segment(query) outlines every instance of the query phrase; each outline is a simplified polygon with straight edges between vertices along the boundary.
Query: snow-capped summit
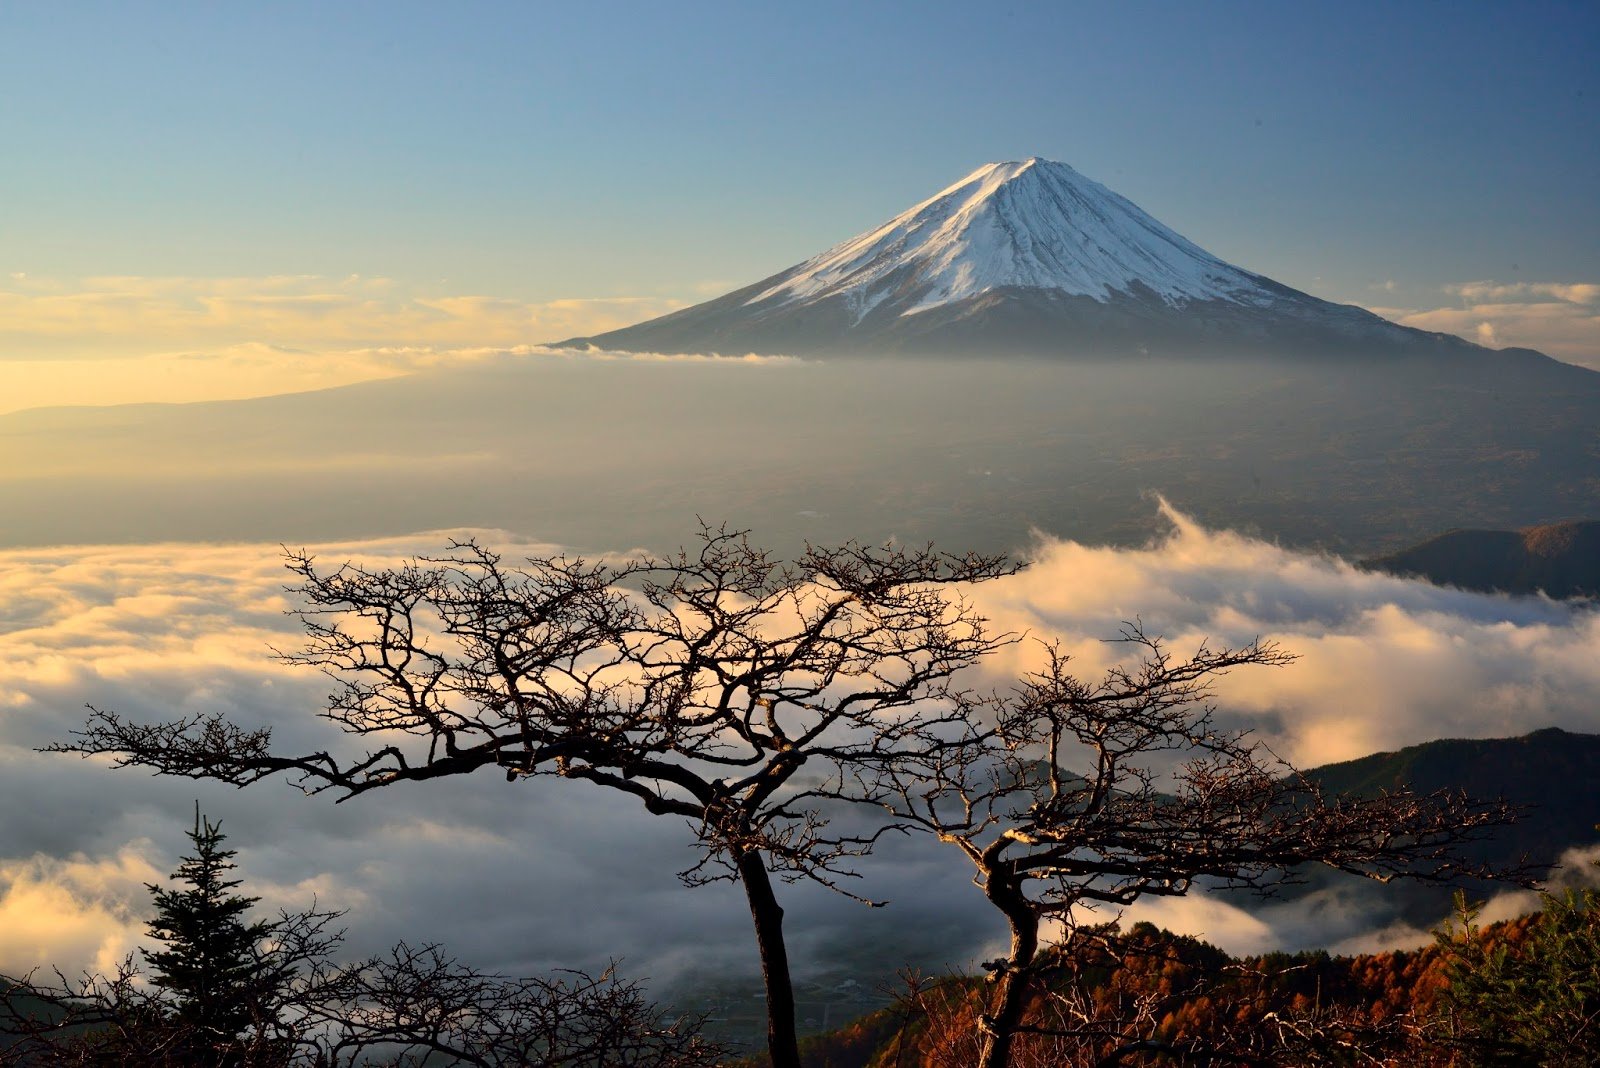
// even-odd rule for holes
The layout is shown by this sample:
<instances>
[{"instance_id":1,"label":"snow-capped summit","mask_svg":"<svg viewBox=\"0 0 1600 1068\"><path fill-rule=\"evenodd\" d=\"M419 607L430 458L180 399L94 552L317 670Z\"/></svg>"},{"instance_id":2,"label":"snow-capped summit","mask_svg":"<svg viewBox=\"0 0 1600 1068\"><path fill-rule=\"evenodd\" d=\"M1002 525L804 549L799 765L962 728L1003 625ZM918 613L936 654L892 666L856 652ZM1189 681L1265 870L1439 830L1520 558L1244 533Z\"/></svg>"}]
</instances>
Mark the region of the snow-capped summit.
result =
<instances>
[{"instance_id":1,"label":"snow-capped summit","mask_svg":"<svg viewBox=\"0 0 1600 1068\"><path fill-rule=\"evenodd\" d=\"M915 299L900 311L905 316L1007 287L1048 290L1105 301L1143 286L1173 306L1193 299L1261 303L1272 300L1259 278L1223 262L1156 221L1132 203L1062 163L1034 157L1024 161L988 164L876 229L845 242L785 273L779 282L747 300L747 306L772 301L784 304L838 294L856 306L858 319L884 300L906 293Z\"/></svg>"},{"instance_id":2,"label":"snow-capped summit","mask_svg":"<svg viewBox=\"0 0 1600 1068\"><path fill-rule=\"evenodd\" d=\"M717 299L636 326L561 343L633 351L863 355L886 353L1092 355L1271 352L1375 354L1396 349L1475 347L1457 338L1400 327L1354 306L1332 304L1227 263L1184 238L1121 196L1063 163L1037 158L987 164L889 221L782 272Z\"/></svg>"}]
</instances>

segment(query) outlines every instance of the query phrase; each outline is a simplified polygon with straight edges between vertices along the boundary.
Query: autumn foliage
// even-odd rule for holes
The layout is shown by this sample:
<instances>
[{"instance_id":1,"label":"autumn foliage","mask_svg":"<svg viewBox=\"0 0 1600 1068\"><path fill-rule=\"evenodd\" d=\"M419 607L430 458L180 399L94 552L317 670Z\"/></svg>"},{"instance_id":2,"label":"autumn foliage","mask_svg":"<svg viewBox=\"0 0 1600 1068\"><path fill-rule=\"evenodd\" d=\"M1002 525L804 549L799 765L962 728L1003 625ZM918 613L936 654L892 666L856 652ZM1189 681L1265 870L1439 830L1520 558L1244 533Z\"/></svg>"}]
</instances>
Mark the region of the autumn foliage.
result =
<instances>
[{"instance_id":1,"label":"autumn foliage","mask_svg":"<svg viewBox=\"0 0 1600 1068\"><path fill-rule=\"evenodd\" d=\"M1235 958L1200 940L1139 923L1124 933L1107 930L1083 938L1074 962L1031 990L1024 1027L1012 1054L1012 1068L1068 1068L1109 1065L1386 1065L1409 1068L1459 1068L1485 1062L1460 1042L1446 1002L1452 971L1475 956L1445 938L1421 949L1338 957L1322 951ZM958 1068L975 1063L986 980L968 976L931 980L910 975L900 1002L835 1033L811 1040L804 1049L806 1068ZM1488 953L1523 954L1538 940L1541 917L1535 914L1473 930L1473 939Z\"/></svg>"}]
</instances>

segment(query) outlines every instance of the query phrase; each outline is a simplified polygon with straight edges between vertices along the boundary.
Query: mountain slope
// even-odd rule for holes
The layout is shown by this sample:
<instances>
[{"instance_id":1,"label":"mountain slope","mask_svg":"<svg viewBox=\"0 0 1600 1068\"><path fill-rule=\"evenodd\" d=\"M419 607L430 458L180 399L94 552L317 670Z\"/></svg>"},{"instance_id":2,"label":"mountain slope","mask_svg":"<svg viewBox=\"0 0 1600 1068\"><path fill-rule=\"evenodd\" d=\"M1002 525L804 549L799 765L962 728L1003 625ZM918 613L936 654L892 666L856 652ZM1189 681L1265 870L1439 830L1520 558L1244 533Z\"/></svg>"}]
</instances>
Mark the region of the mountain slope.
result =
<instances>
[{"instance_id":1,"label":"mountain slope","mask_svg":"<svg viewBox=\"0 0 1600 1068\"><path fill-rule=\"evenodd\" d=\"M1600 843L1600 797L1592 788L1600 774L1600 736L1547 728L1519 737L1495 739L1446 739L1321 767L1307 773L1331 793L1369 795L1407 785L1422 794L1443 790L1462 791L1480 797L1502 797L1531 809L1514 827L1494 835L1482 846L1482 855L1499 863L1511 863L1524 854L1539 866L1554 864L1565 849Z\"/></svg>"},{"instance_id":2,"label":"mountain slope","mask_svg":"<svg viewBox=\"0 0 1600 1068\"><path fill-rule=\"evenodd\" d=\"M1436 584L1488 592L1494 591L1525 594L1542 591L1552 597L1600 597L1600 520L1560 522L1516 530L1454 530L1407 549L1363 562L1365 567L1394 574L1418 576Z\"/></svg>"},{"instance_id":3,"label":"mountain slope","mask_svg":"<svg viewBox=\"0 0 1600 1068\"><path fill-rule=\"evenodd\" d=\"M1572 849L1594 850L1600 843L1600 796L1592 787L1600 778L1600 736L1547 728L1519 737L1491 739L1444 739L1316 768L1305 773L1329 794L1371 795L1405 786L1422 795L1446 790L1484 799L1502 798L1524 809L1516 824L1492 832L1467 849L1468 856L1504 869L1526 862L1543 878ZM1400 880L1384 886L1315 866L1300 873L1304 881L1278 890L1277 898L1288 901L1314 897L1320 909L1358 911L1373 928L1398 919L1425 931L1450 913L1452 888ZM1468 880L1462 885L1471 899L1484 900L1505 889L1502 885ZM1249 894L1236 894L1233 901L1248 909L1253 905ZM1582 880L1583 872L1565 874Z\"/></svg>"},{"instance_id":4,"label":"mountain slope","mask_svg":"<svg viewBox=\"0 0 1600 1068\"><path fill-rule=\"evenodd\" d=\"M782 272L711 301L633 327L560 343L629 351L824 354L880 353L1082 355L1286 352L1390 353L1396 351L1452 352L1478 349L1457 337L1403 328L1356 307L1332 304L1224 262L1177 234L1127 200L1063 163L1036 159L988 164L890 221Z\"/></svg>"}]
</instances>

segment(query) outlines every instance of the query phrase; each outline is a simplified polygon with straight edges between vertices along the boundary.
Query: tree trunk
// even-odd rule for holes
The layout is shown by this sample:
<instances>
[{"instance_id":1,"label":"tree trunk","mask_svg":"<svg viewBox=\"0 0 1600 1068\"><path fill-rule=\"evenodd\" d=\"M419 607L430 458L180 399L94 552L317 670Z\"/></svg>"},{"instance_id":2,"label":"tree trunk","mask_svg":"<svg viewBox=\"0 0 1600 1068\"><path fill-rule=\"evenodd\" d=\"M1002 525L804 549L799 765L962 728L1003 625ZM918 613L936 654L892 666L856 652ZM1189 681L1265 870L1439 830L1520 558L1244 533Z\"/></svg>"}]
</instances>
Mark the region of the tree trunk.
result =
<instances>
[{"instance_id":1,"label":"tree trunk","mask_svg":"<svg viewBox=\"0 0 1600 1068\"><path fill-rule=\"evenodd\" d=\"M741 855L737 862L741 880L747 895L759 948L767 1001L769 1055L773 1068L801 1068L795 1024L795 1003L786 948L782 930L783 910L778 904L760 853L752 851Z\"/></svg>"},{"instance_id":2,"label":"tree trunk","mask_svg":"<svg viewBox=\"0 0 1600 1068\"><path fill-rule=\"evenodd\" d=\"M1029 992L1029 981L1038 943L1037 920L1019 896L1015 902L990 896L1006 913L1011 929L1011 946L1009 956L996 979L997 987L988 1016L979 1068L1008 1068L1016 1030L1021 1021Z\"/></svg>"}]
</instances>

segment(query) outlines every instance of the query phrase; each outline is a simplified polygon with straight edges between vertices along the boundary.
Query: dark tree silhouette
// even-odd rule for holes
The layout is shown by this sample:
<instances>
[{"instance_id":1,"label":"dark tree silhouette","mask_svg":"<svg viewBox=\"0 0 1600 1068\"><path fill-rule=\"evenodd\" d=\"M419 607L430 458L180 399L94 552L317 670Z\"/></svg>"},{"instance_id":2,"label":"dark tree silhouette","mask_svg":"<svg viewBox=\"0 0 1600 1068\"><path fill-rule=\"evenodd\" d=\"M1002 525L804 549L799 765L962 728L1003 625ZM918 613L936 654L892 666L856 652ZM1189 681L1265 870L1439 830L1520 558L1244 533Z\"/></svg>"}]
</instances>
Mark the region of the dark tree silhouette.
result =
<instances>
[{"instance_id":1,"label":"dark tree silhouette","mask_svg":"<svg viewBox=\"0 0 1600 1068\"><path fill-rule=\"evenodd\" d=\"M461 1064L493 1068L705 1068L726 1062L727 1049L701 1036L701 1018L671 1016L647 1000L637 983L620 980L611 968L597 976L574 971L552 978L511 978L473 970L450 959L438 947L399 945L387 954L346 966L318 960L287 987L279 1026L261 1035L248 1032L223 1051L204 1046L205 1034L175 1023L168 1004L152 992L130 958L114 976L54 977L50 982L0 980L0 1066L26 1068L45 1065L78 1068L197 1068L222 1062L245 1068L349 1068L377 1064Z\"/></svg>"},{"instance_id":2,"label":"dark tree silhouette","mask_svg":"<svg viewBox=\"0 0 1600 1068\"><path fill-rule=\"evenodd\" d=\"M197 813L191 840L196 848L173 875L177 888L150 887L158 913L148 926L163 948L144 954L148 973L128 957L114 975L55 976L49 981L0 979L0 1066L143 1066L147 1068L355 1068L359 1065L441 1063L501 1068L706 1068L725 1059L726 1049L701 1037L701 1018L669 1016L645 998L638 984L619 979L614 965L597 977L571 970L553 978L512 978L475 970L452 960L436 945L399 945L388 953L349 964L331 958L343 935L326 930L338 914L314 909L265 922L247 918L255 899L231 893L234 851L223 848L220 827Z\"/></svg>"},{"instance_id":3,"label":"dark tree silhouette","mask_svg":"<svg viewBox=\"0 0 1600 1068\"><path fill-rule=\"evenodd\" d=\"M318 975L320 996L308 1007L307 1020L316 1023L315 1068L351 1068L374 1063L420 1064L447 1063L502 1068L705 1068L725 1062L729 1050L701 1036L701 1018L669 1016L645 998L638 984L618 979L614 965L597 976L571 970L550 978L510 978L478 972L449 958L437 947L400 945L384 955Z\"/></svg>"},{"instance_id":4,"label":"dark tree silhouette","mask_svg":"<svg viewBox=\"0 0 1600 1068\"><path fill-rule=\"evenodd\" d=\"M329 929L340 913L313 908L300 912L281 911L273 920L251 919L250 912L259 899L232 892L241 884L219 823L207 819L196 805L195 824L188 834L194 852L182 858L166 886L149 884L155 914L147 928L158 948L142 951L143 969L129 956L112 976L86 974L73 981L57 972L52 983L38 983L29 978L0 991L0 1032L13 1040L0 1059L19 1058L18 1063L180 1065L189 1068L259 1068L290 1063L301 1040L307 975L340 943L342 934Z\"/></svg>"},{"instance_id":5,"label":"dark tree silhouette","mask_svg":"<svg viewBox=\"0 0 1600 1068\"><path fill-rule=\"evenodd\" d=\"M166 993L171 1022L185 1033L194 1063L238 1064L240 1036L248 1030L263 1032L273 1029L297 963L275 952L290 921L249 920L248 915L259 899L232 893L241 881L230 876L236 851L224 847L220 824L208 820L196 805L195 825L188 834L194 850L170 877L171 887L148 885L157 912L148 925L149 934L162 948L143 952L151 983Z\"/></svg>"},{"instance_id":6,"label":"dark tree silhouette","mask_svg":"<svg viewBox=\"0 0 1600 1068\"><path fill-rule=\"evenodd\" d=\"M1068 659L1052 646L1047 668L1025 680L1011 695L968 705L964 733L930 738L906 750L919 756L883 766L873 788L896 820L917 825L960 850L975 868L975 882L1008 923L1011 939L1008 957L987 964L993 989L980 1023L982 1068L1006 1068L1023 1025L1024 1009L1051 970L1074 967L1074 953L1040 954L1042 923L1061 923L1066 941L1095 906L1119 909L1145 897L1186 895L1199 880L1260 890L1289 877L1296 866L1319 863L1384 881L1398 876L1439 881L1463 874L1495 875L1461 861L1458 847L1515 816L1508 805L1443 794L1423 798L1403 790L1374 797L1330 797L1243 732L1216 727L1211 690L1216 678L1237 667L1285 665L1293 658L1269 642L1216 650L1203 645L1188 659L1174 659L1161 642L1131 624L1118 640L1134 651L1132 666L1115 666L1096 682L1083 682L1068 671ZM1134 1040L1127 1054L1160 1051Z\"/></svg>"},{"instance_id":7,"label":"dark tree silhouette","mask_svg":"<svg viewBox=\"0 0 1600 1068\"><path fill-rule=\"evenodd\" d=\"M794 563L780 566L738 532L703 527L697 551L609 565L553 555L514 566L476 543L454 544L446 555L379 570L348 564L323 572L306 553L292 554L310 645L286 659L322 668L341 683L325 714L348 734L382 740L346 759L328 751L289 757L272 752L270 731L246 729L216 715L145 726L97 709L83 732L56 751L112 755L120 765L243 785L287 773L305 789L348 799L404 782L489 770L512 782L535 775L582 780L637 797L647 811L687 821L703 849L684 881L738 880L748 899L767 989L769 1054L780 1068L799 1068L793 997L779 904L771 878L810 879L838 890L886 827L863 834L838 833L829 824L829 806L849 797L861 771L902 760L908 747L947 730L965 705L954 678L1011 638L991 635L954 587L1014 571L1003 558L888 547L810 548Z\"/></svg>"}]
</instances>

